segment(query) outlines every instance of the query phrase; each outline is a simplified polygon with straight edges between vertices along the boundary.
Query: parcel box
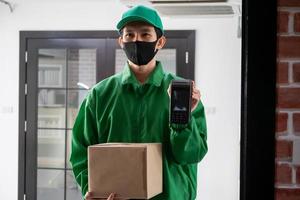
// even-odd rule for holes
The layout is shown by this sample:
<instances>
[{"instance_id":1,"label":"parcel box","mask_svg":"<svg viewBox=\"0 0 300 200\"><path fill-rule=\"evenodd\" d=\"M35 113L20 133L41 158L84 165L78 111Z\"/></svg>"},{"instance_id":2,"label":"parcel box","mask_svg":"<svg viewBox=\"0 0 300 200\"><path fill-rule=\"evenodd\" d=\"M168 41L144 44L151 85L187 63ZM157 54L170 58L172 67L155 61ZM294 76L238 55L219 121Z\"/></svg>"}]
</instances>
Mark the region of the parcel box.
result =
<instances>
[{"instance_id":1,"label":"parcel box","mask_svg":"<svg viewBox=\"0 0 300 200\"><path fill-rule=\"evenodd\" d=\"M162 192L162 161L161 144L157 143L105 143L89 146L88 149L88 175L89 191L92 192L95 197L100 198L107 198L110 193L114 192L118 198L135 199L148 199Z\"/></svg>"}]
</instances>

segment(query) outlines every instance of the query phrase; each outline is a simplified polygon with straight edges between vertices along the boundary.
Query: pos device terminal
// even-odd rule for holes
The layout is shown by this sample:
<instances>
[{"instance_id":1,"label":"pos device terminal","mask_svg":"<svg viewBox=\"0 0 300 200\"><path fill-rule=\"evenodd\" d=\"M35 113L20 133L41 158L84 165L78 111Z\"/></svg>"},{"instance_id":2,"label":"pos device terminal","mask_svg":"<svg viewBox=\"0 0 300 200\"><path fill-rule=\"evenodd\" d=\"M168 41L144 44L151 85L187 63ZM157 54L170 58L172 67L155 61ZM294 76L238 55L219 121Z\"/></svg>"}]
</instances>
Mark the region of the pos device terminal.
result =
<instances>
[{"instance_id":1,"label":"pos device terminal","mask_svg":"<svg viewBox=\"0 0 300 200\"><path fill-rule=\"evenodd\" d=\"M186 124L189 122L191 114L192 93L192 81L190 80L173 80L171 84L171 95L170 93L171 98L170 107L170 123L173 124Z\"/></svg>"}]
</instances>

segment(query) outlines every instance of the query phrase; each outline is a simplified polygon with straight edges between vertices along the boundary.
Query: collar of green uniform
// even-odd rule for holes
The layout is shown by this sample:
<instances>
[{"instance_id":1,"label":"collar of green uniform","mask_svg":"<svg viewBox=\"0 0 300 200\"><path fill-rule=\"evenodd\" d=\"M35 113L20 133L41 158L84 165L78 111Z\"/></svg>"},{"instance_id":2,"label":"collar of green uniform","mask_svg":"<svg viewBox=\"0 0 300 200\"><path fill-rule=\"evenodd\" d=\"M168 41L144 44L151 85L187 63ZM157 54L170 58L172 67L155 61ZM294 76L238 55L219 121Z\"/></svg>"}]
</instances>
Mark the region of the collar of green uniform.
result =
<instances>
[{"instance_id":1,"label":"collar of green uniform","mask_svg":"<svg viewBox=\"0 0 300 200\"><path fill-rule=\"evenodd\" d=\"M164 76L164 72L160 61L156 61L156 66L144 84L152 84L158 87L161 85L162 80ZM136 78L134 74L130 68L127 62L126 63L125 67L122 73L122 83L123 85L126 84L140 85L139 81Z\"/></svg>"}]
</instances>

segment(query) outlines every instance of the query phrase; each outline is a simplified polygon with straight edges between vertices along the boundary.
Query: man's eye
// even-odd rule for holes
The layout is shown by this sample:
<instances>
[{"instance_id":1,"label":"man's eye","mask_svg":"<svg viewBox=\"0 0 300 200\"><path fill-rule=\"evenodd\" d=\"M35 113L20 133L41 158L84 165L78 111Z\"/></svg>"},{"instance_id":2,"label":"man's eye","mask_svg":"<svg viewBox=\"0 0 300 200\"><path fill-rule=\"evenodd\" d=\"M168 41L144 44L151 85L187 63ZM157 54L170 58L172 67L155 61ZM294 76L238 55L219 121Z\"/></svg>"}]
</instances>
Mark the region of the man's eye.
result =
<instances>
[{"instance_id":1,"label":"man's eye","mask_svg":"<svg viewBox=\"0 0 300 200\"><path fill-rule=\"evenodd\" d=\"M133 37L133 34L131 33L127 33L126 32L125 37Z\"/></svg>"},{"instance_id":2,"label":"man's eye","mask_svg":"<svg viewBox=\"0 0 300 200\"><path fill-rule=\"evenodd\" d=\"M143 33L142 36L147 37L145 36L150 36L150 34L148 33Z\"/></svg>"}]
</instances>

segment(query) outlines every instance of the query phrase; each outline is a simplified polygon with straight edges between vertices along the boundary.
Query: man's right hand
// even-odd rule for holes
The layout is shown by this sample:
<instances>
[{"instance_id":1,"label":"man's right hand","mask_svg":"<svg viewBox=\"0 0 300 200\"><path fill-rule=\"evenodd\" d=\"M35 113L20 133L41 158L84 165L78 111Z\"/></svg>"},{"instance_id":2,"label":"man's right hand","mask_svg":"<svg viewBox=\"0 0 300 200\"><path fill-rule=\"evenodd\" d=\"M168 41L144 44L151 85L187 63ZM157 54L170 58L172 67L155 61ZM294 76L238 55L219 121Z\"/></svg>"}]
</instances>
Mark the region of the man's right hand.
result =
<instances>
[{"instance_id":1,"label":"man's right hand","mask_svg":"<svg viewBox=\"0 0 300 200\"><path fill-rule=\"evenodd\" d=\"M91 192L87 192L84 198L86 199L84 200L95 200L93 199L97 200L95 199L99 200L99 198L93 198L93 194ZM100 198L103 200L114 200L114 195L116 194L112 193L111 193L107 199Z\"/></svg>"}]
</instances>

